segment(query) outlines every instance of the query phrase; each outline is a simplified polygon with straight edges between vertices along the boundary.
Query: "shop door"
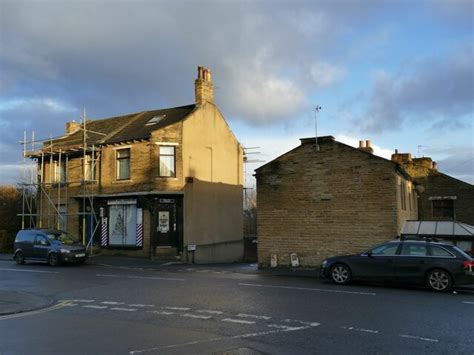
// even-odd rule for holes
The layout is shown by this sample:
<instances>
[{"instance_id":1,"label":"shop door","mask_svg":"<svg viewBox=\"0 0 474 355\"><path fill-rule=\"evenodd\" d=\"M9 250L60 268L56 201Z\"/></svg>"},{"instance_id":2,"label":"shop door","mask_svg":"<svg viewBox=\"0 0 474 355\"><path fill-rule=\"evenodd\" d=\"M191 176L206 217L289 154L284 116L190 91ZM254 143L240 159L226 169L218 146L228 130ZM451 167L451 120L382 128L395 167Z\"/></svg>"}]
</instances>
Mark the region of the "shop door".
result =
<instances>
[{"instance_id":1,"label":"shop door","mask_svg":"<svg viewBox=\"0 0 474 355\"><path fill-rule=\"evenodd\" d=\"M158 204L157 209L155 216L155 221L154 238L155 246L163 246L178 247L178 239L176 219L176 204L171 203L169 204Z\"/></svg>"}]
</instances>

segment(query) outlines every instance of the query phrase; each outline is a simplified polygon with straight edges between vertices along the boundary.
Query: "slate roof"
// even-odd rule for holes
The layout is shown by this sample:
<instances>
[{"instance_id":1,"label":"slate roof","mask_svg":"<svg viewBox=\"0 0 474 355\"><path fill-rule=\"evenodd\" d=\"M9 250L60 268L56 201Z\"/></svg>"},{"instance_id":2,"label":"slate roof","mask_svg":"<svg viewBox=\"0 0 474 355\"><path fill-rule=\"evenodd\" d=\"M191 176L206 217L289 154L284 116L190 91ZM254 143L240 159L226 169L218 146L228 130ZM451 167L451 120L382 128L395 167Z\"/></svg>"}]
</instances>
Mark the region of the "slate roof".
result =
<instances>
[{"instance_id":1,"label":"slate roof","mask_svg":"<svg viewBox=\"0 0 474 355\"><path fill-rule=\"evenodd\" d=\"M185 106L140 112L127 115L95 120L86 121L87 141L87 145L103 145L135 140L148 139L152 132L165 127L171 125L184 119L196 108L195 104ZM53 150L67 150L68 148L81 147L83 144L83 131L79 130L69 135L66 135L57 139L53 140ZM146 124L156 116L157 123L149 125ZM45 146L49 145L49 142L45 142Z\"/></svg>"}]
</instances>

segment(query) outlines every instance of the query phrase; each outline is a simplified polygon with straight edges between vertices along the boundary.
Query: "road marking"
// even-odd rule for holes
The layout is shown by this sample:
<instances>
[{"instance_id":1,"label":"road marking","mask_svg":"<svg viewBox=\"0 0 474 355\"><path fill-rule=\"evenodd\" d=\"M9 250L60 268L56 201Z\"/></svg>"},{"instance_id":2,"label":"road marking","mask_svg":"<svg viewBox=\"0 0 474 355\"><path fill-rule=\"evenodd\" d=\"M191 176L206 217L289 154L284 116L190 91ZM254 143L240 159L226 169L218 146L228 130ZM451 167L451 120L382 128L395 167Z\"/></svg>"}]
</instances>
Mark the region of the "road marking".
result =
<instances>
[{"instance_id":1,"label":"road marking","mask_svg":"<svg viewBox=\"0 0 474 355\"><path fill-rule=\"evenodd\" d=\"M179 344L175 344L159 347L130 351L130 355L133 355L148 352L155 352L161 350L175 348L184 347L192 345L201 344L219 341L229 339L239 339L256 337L285 332L304 330L319 326L319 323L312 323L313 325L304 326L300 327L292 327L284 329L278 329L261 332L253 333L249 333L227 337L220 337L212 338L205 340L201 340L188 342Z\"/></svg>"},{"instance_id":2,"label":"road marking","mask_svg":"<svg viewBox=\"0 0 474 355\"><path fill-rule=\"evenodd\" d=\"M161 315L173 315L174 313L175 312L161 311L147 311L147 313L151 313Z\"/></svg>"},{"instance_id":3,"label":"road marking","mask_svg":"<svg viewBox=\"0 0 474 355\"><path fill-rule=\"evenodd\" d=\"M184 317L199 319L208 320L206 319L210 319L213 317L209 316L198 315L190 314L187 313L182 315Z\"/></svg>"},{"instance_id":4,"label":"road marking","mask_svg":"<svg viewBox=\"0 0 474 355\"><path fill-rule=\"evenodd\" d=\"M108 308L107 306L91 305L84 305L81 307L85 308L98 309L104 309Z\"/></svg>"},{"instance_id":5,"label":"road marking","mask_svg":"<svg viewBox=\"0 0 474 355\"><path fill-rule=\"evenodd\" d=\"M108 301L107 301L102 301L104 302L99 302L103 304L114 305L121 305L126 303L122 302Z\"/></svg>"},{"instance_id":6,"label":"road marking","mask_svg":"<svg viewBox=\"0 0 474 355\"><path fill-rule=\"evenodd\" d=\"M174 310L184 311L188 311L192 308L186 307L172 307L168 306L166 307L162 307L163 309Z\"/></svg>"},{"instance_id":7,"label":"road marking","mask_svg":"<svg viewBox=\"0 0 474 355\"><path fill-rule=\"evenodd\" d=\"M119 278L138 279L146 279L155 280L174 281L185 281L185 279L171 278L159 277L155 277L135 276L127 276L108 274L96 274L97 277L104 277Z\"/></svg>"},{"instance_id":8,"label":"road marking","mask_svg":"<svg viewBox=\"0 0 474 355\"><path fill-rule=\"evenodd\" d=\"M263 316L248 314L244 314L241 313L237 314L237 317L249 318L258 319L268 320L272 318L273 317L267 316Z\"/></svg>"},{"instance_id":9,"label":"road marking","mask_svg":"<svg viewBox=\"0 0 474 355\"><path fill-rule=\"evenodd\" d=\"M95 302L95 300L85 299L74 299L72 300L67 300L65 301L75 302L84 303L88 303Z\"/></svg>"},{"instance_id":10,"label":"road marking","mask_svg":"<svg viewBox=\"0 0 474 355\"><path fill-rule=\"evenodd\" d=\"M53 271L34 270L28 269L20 269L4 268L0 268L0 271L7 271L22 272L39 273L57 274L59 274L59 272Z\"/></svg>"},{"instance_id":11,"label":"road marking","mask_svg":"<svg viewBox=\"0 0 474 355\"><path fill-rule=\"evenodd\" d=\"M342 329L346 329L347 330L363 332L368 333L378 334L379 332L380 331L376 330L361 328L351 327L341 326Z\"/></svg>"},{"instance_id":12,"label":"road marking","mask_svg":"<svg viewBox=\"0 0 474 355\"><path fill-rule=\"evenodd\" d=\"M133 312L138 310L136 309L130 308L114 307L115 308L110 308L111 310L120 311Z\"/></svg>"},{"instance_id":13,"label":"road marking","mask_svg":"<svg viewBox=\"0 0 474 355\"><path fill-rule=\"evenodd\" d=\"M214 314L219 315L223 313L222 311L212 310L198 310L195 312L201 313Z\"/></svg>"},{"instance_id":14,"label":"road marking","mask_svg":"<svg viewBox=\"0 0 474 355\"><path fill-rule=\"evenodd\" d=\"M25 312L13 314L2 316L0 316L0 321L5 320L30 316L44 313L60 309L66 306L66 304L61 302L51 307L45 308L40 310Z\"/></svg>"},{"instance_id":15,"label":"road marking","mask_svg":"<svg viewBox=\"0 0 474 355\"><path fill-rule=\"evenodd\" d=\"M437 339L427 338L418 336L408 335L401 334L400 337L413 339L425 341L432 342L439 342L439 340Z\"/></svg>"},{"instance_id":16,"label":"road marking","mask_svg":"<svg viewBox=\"0 0 474 355\"><path fill-rule=\"evenodd\" d=\"M76 303L64 303L64 306L67 307L71 307L78 306L78 304Z\"/></svg>"},{"instance_id":17,"label":"road marking","mask_svg":"<svg viewBox=\"0 0 474 355\"><path fill-rule=\"evenodd\" d=\"M268 325L267 326L267 327L272 328L281 329L286 331L290 331L300 329L300 327L292 327L284 325L272 324Z\"/></svg>"},{"instance_id":18,"label":"road marking","mask_svg":"<svg viewBox=\"0 0 474 355\"><path fill-rule=\"evenodd\" d=\"M462 302L465 304L470 304L474 305L474 302L464 301Z\"/></svg>"},{"instance_id":19,"label":"road marking","mask_svg":"<svg viewBox=\"0 0 474 355\"><path fill-rule=\"evenodd\" d=\"M221 320L224 322L229 322L243 324L254 324L257 322L253 321L242 320L238 319L226 318Z\"/></svg>"},{"instance_id":20,"label":"road marking","mask_svg":"<svg viewBox=\"0 0 474 355\"><path fill-rule=\"evenodd\" d=\"M130 307L140 307L138 308L143 307L141 308L146 307L155 307L155 305L149 304L129 304Z\"/></svg>"},{"instance_id":21,"label":"road marking","mask_svg":"<svg viewBox=\"0 0 474 355\"><path fill-rule=\"evenodd\" d=\"M237 285L254 287L271 288L287 289L296 290L311 291L324 292L335 293L354 294L359 295L376 296L376 293L363 292L349 291L338 290L326 289L310 288L298 287L280 286L272 285L252 284L244 283L240 283Z\"/></svg>"}]
</instances>

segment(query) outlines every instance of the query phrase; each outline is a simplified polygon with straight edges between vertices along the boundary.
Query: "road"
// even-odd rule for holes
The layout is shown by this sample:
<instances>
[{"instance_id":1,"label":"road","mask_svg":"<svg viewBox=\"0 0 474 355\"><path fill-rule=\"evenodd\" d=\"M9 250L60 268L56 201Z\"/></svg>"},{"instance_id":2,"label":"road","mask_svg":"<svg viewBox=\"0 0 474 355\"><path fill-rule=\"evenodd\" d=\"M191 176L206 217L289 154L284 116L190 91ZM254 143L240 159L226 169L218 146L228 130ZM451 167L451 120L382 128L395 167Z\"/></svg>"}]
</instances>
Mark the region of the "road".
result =
<instances>
[{"instance_id":1,"label":"road","mask_svg":"<svg viewBox=\"0 0 474 355\"><path fill-rule=\"evenodd\" d=\"M146 270L109 267L94 265L50 267L42 264L16 265L9 261L0 261L0 290L18 291L48 297L53 301L52 306L36 311L0 316L0 354L273 354L418 354L474 354L474 291L460 290L455 293L439 294L422 289L360 285L338 286L319 279L265 275L224 266L202 267L177 266Z\"/></svg>"}]
</instances>

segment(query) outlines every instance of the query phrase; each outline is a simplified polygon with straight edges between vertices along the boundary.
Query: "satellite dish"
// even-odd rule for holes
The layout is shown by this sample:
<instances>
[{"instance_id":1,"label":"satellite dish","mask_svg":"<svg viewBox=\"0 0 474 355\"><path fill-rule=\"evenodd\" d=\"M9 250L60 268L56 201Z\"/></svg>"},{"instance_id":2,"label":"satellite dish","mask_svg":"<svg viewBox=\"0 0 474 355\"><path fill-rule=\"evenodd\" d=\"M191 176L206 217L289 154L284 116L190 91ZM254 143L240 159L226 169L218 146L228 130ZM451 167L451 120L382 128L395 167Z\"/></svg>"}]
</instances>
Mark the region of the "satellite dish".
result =
<instances>
[{"instance_id":1,"label":"satellite dish","mask_svg":"<svg viewBox=\"0 0 474 355\"><path fill-rule=\"evenodd\" d=\"M422 185L418 185L415 187L415 191L416 190L418 194L423 194L425 190L425 187Z\"/></svg>"}]
</instances>

